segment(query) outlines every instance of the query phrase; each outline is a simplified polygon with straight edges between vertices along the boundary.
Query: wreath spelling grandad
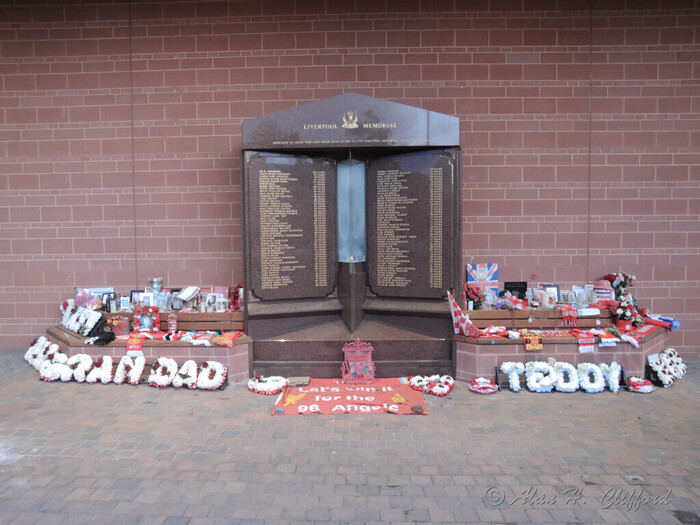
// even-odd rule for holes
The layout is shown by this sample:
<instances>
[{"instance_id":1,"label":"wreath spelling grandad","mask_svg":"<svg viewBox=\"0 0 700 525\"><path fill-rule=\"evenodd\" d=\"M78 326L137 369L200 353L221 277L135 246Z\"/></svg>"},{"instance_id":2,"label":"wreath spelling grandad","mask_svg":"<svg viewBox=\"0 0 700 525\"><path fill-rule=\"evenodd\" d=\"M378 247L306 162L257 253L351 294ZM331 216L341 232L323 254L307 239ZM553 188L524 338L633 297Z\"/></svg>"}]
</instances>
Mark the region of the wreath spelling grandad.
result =
<instances>
[{"instance_id":1,"label":"wreath spelling grandad","mask_svg":"<svg viewBox=\"0 0 700 525\"><path fill-rule=\"evenodd\" d=\"M454 386L454 380L451 376L445 375L434 375L432 376L414 376L410 378L410 385L412 389L420 391L440 397L448 395L452 390Z\"/></svg>"},{"instance_id":2,"label":"wreath spelling grandad","mask_svg":"<svg viewBox=\"0 0 700 525\"><path fill-rule=\"evenodd\" d=\"M138 305L134 311L133 322L134 330L145 332L160 332L160 313L157 306L152 306Z\"/></svg>"},{"instance_id":3,"label":"wreath spelling grandad","mask_svg":"<svg viewBox=\"0 0 700 525\"><path fill-rule=\"evenodd\" d=\"M266 395L274 395L282 391L283 388L287 386L287 379L280 376L270 376L266 377L258 375L250 379L247 386L250 391L256 393Z\"/></svg>"}]
</instances>

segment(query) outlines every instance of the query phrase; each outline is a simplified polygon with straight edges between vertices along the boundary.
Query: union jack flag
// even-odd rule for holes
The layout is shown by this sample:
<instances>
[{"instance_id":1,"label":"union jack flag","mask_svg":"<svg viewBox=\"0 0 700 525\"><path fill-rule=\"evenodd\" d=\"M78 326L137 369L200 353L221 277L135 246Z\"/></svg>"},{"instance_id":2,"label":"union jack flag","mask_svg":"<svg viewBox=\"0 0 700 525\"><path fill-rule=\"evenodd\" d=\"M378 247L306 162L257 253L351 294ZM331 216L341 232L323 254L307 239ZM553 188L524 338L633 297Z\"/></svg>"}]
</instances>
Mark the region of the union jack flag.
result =
<instances>
[{"instance_id":1,"label":"union jack flag","mask_svg":"<svg viewBox=\"0 0 700 525\"><path fill-rule=\"evenodd\" d=\"M498 297L499 290L498 275L498 263L487 263L485 264L467 264L467 284L478 286L485 293L493 292L496 299Z\"/></svg>"}]
</instances>

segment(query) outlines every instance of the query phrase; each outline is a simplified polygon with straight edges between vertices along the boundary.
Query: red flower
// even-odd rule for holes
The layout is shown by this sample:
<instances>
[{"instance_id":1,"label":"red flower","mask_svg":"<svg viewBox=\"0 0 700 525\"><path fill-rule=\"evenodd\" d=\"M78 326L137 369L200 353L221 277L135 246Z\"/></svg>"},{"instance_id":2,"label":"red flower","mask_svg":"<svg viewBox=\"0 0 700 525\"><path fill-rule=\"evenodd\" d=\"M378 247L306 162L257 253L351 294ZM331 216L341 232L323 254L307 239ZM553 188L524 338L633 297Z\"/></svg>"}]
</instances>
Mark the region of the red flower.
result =
<instances>
[{"instance_id":1,"label":"red flower","mask_svg":"<svg viewBox=\"0 0 700 525\"><path fill-rule=\"evenodd\" d=\"M473 302L477 303L484 301L485 297L480 287L473 285L469 285L465 283L463 286L465 292L468 300L475 301Z\"/></svg>"}]
</instances>

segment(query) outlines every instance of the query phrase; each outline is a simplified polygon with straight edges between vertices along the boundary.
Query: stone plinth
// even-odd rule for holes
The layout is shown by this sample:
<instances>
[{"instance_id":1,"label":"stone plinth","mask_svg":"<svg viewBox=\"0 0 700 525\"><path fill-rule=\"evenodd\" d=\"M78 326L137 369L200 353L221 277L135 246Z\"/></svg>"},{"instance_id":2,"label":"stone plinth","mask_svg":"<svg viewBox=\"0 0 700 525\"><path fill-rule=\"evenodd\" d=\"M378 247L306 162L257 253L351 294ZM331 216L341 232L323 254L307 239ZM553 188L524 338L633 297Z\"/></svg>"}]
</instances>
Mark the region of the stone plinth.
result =
<instances>
[{"instance_id":1,"label":"stone plinth","mask_svg":"<svg viewBox=\"0 0 700 525\"><path fill-rule=\"evenodd\" d=\"M557 338L557 342L552 342L553 338L543 338L543 351L525 352L523 340L487 339L477 340L455 336L454 344L455 348L456 380L469 381L480 376L493 378L495 374L495 367L506 361L526 362L531 361L545 361L552 356L558 361L568 362L574 365L584 362L597 364L617 361L624 369L626 376L644 376L644 369L649 355L659 352L667 348L669 332L665 330L658 330L652 333L641 342L638 349L631 344L622 342L613 347L595 347L594 353L579 353L577 340L573 337Z\"/></svg>"},{"instance_id":2,"label":"stone plinth","mask_svg":"<svg viewBox=\"0 0 700 525\"><path fill-rule=\"evenodd\" d=\"M235 345L231 347L218 346L195 346L185 342L175 341L168 341L144 340L142 348L147 363L151 363L158 357L168 357L173 359L180 365L191 358L199 365L206 360L216 360L228 367L228 378L230 382L245 380L249 379L249 360L252 353L252 340L246 336L242 336L237 340ZM117 360L126 354L126 340L118 339L107 345L101 346L84 344L85 337L79 336L60 326L54 326L47 329L47 335L50 340L58 344L67 355L73 355L79 353L84 353L95 358L107 355Z\"/></svg>"}]
</instances>

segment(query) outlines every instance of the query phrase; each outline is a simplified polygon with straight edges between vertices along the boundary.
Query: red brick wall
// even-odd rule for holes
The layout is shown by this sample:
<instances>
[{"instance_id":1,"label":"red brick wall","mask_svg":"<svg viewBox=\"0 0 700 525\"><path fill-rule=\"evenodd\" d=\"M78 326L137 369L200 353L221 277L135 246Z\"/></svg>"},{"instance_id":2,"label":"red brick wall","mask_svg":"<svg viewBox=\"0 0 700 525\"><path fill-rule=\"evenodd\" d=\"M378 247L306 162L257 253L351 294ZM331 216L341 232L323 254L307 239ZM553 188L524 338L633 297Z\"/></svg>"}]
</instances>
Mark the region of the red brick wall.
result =
<instances>
[{"instance_id":1,"label":"red brick wall","mask_svg":"<svg viewBox=\"0 0 700 525\"><path fill-rule=\"evenodd\" d=\"M464 188L464 262L499 262L501 280L537 280L579 285L620 269L637 274L636 296L653 311L677 315L685 324L672 340L687 355L699 355L694 341L700 336L700 153L700 8L697 1L594 1L592 10L566 11L554 0L481 1L417 0L135 2L131 10L127 2L33 2L17 0L0 5L0 348L23 348L57 318L59 301L69 296L74 286L115 285L120 292L144 286L150 276L164 276L165 285L235 283L243 276L240 169L241 121L349 90L461 117Z\"/></svg>"}]
</instances>

